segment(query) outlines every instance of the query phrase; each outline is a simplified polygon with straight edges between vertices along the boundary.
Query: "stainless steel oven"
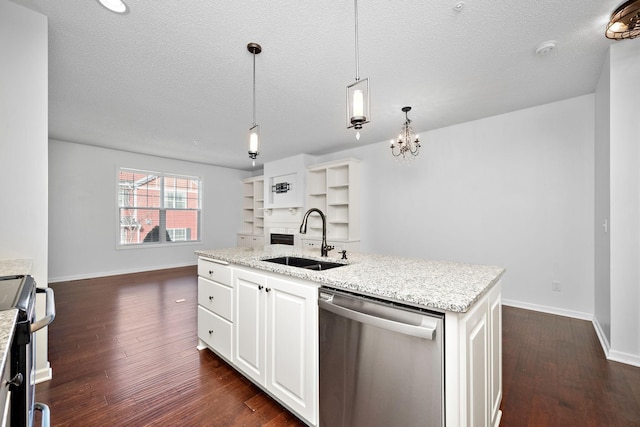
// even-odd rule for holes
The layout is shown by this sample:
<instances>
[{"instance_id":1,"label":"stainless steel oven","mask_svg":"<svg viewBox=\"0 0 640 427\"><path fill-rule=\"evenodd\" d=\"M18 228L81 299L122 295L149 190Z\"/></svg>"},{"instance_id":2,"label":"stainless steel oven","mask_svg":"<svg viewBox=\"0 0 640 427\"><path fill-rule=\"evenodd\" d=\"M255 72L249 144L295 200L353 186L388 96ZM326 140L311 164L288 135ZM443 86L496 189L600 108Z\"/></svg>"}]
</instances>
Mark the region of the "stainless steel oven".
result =
<instances>
[{"instance_id":1,"label":"stainless steel oven","mask_svg":"<svg viewBox=\"0 0 640 427\"><path fill-rule=\"evenodd\" d=\"M319 297L319 329L320 371L319 383L320 426L333 427L444 426L444 314L438 313L321 287Z\"/></svg>"},{"instance_id":2,"label":"stainless steel oven","mask_svg":"<svg viewBox=\"0 0 640 427\"><path fill-rule=\"evenodd\" d=\"M49 426L49 408L44 404L35 402L35 359L36 351L35 332L49 325L55 317L55 306L53 290L49 288L37 288L34 278L26 274L16 276L0 277L0 310L17 309L17 315L10 348L5 367L6 379L4 386L8 388L9 402L6 406L10 412L8 419L11 427L29 427L33 426L36 409L42 412L42 426ZM42 319L36 320L35 308L36 296L39 292L46 295L46 314Z\"/></svg>"}]
</instances>

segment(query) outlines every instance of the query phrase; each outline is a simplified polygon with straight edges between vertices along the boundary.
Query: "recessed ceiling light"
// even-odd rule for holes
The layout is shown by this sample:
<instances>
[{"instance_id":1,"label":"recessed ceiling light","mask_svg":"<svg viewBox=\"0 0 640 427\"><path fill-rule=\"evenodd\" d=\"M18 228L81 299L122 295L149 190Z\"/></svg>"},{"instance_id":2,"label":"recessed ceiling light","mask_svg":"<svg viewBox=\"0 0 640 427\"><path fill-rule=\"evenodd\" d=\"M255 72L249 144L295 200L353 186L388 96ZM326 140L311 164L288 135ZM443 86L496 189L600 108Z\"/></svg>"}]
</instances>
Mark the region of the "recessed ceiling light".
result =
<instances>
[{"instance_id":1,"label":"recessed ceiling light","mask_svg":"<svg viewBox=\"0 0 640 427\"><path fill-rule=\"evenodd\" d=\"M121 0L97 0L102 6L115 13L122 14L127 14L129 10L127 5Z\"/></svg>"}]
</instances>

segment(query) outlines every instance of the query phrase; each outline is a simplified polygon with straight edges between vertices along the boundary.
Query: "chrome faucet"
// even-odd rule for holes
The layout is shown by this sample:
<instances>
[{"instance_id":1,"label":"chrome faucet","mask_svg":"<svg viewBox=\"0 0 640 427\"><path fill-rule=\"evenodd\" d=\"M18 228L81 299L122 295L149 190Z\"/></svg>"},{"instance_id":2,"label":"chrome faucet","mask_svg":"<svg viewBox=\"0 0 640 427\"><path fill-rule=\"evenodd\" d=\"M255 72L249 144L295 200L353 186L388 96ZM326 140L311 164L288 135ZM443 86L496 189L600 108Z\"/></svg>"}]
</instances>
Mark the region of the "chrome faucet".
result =
<instances>
[{"instance_id":1,"label":"chrome faucet","mask_svg":"<svg viewBox=\"0 0 640 427\"><path fill-rule=\"evenodd\" d=\"M321 256L324 257L328 257L328 251L333 250L334 246L327 245L326 238L326 218L323 212L316 208L311 208L304 214L301 226L299 232L302 234L306 234L307 230L307 222L309 215L313 212L317 212L320 216L322 220L322 233Z\"/></svg>"}]
</instances>

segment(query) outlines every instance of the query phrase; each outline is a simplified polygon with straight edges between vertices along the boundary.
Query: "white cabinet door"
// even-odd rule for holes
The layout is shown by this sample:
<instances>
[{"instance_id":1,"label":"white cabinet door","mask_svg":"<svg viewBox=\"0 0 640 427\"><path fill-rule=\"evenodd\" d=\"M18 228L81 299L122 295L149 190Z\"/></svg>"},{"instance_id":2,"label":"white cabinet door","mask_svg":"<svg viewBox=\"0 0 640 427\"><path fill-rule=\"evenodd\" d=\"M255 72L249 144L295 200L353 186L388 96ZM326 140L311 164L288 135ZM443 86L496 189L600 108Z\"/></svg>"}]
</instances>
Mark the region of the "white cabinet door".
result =
<instances>
[{"instance_id":1,"label":"white cabinet door","mask_svg":"<svg viewBox=\"0 0 640 427\"><path fill-rule=\"evenodd\" d=\"M502 396L502 318L501 295L500 285L498 283L491 291L489 295L489 361L490 365L489 374L490 397L491 411L491 421L490 425L496 427L499 425L501 417L500 407Z\"/></svg>"},{"instance_id":2,"label":"white cabinet door","mask_svg":"<svg viewBox=\"0 0 640 427\"><path fill-rule=\"evenodd\" d=\"M265 366L265 338L266 334L265 307L265 293L266 277L246 270L234 269L235 297L235 310L236 316L234 321L235 331L235 350L233 354L235 366L259 384L264 385L266 381Z\"/></svg>"},{"instance_id":3,"label":"white cabinet door","mask_svg":"<svg viewBox=\"0 0 640 427\"><path fill-rule=\"evenodd\" d=\"M317 416L318 326L317 287L310 286L270 277L267 283L266 294L267 312L267 388L276 396L301 416L315 425Z\"/></svg>"},{"instance_id":4,"label":"white cabinet door","mask_svg":"<svg viewBox=\"0 0 640 427\"><path fill-rule=\"evenodd\" d=\"M467 319L465 327L466 331L464 338L467 352L466 357L467 387L467 398L468 404L467 421L466 425L470 427L482 427L487 426L489 421L488 378L488 336L487 313L486 304L481 304L475 312Z\"/></svg>"},{"instance_id":5,"label":"white cabinet door","mask_svg":"<svg viewBox=\"0 0 640 427\"><path fill-rule=\"evenodd\" d=\"M446 418L448 424L464 427L483 426L498 427L501 417L500 407L502 396L502 353L501 285L497 283L466 313L457 313L447 312L445 316L445 354L446 358L445 369Z\"/></svg>"}]
</instances>

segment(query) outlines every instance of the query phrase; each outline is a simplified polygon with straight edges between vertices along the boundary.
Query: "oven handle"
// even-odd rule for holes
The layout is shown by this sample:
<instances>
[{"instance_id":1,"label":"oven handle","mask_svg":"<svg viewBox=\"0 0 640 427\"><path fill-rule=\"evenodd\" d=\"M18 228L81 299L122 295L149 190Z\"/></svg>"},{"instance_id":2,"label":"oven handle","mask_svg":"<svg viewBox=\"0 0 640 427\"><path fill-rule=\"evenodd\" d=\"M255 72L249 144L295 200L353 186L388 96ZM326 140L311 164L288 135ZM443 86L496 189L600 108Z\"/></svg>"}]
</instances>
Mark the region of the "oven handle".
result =
<instances>
[{"instance_id":1,"label":"oven handle","mask_svg":"<svg viewBox=\"0 0 640 427\"><path fill-rule=\"evenodd\" d=\"M406 335L432 340L435 340L436 328L432 328L424 324L418 325L413 325L396 321L385 319L377 316L347 308L337 304L332 299L328 300L323 299L319 299L318 304L320 308L349 319L362 323L368 324Z\"/></svg>"},{"instance_id":2,"label":"oven handle","mask_svg":"<svg viewBox=\"0 0 640 427\"><path fill-rule=\"evenodd\" d=\"M55 318L56 314L54 295L53 289L49 288L36 288L37 293L46 293L46 312L44 317L36 321L31 324L31 334L47 326L52 323Z\"/></svg>"},{"instance_id":3,"label":"oven handle","mask_svg":"<svg viewBox=\"0 0 640 427\"><path fill-rule=\"evenodd\" d=\"M50 411L49 407L45 404L37 402L35 403L34 404L34 409L40 411L41 413L41 426L44 427L50 427Z\"/></svg>"}]
</instances>

